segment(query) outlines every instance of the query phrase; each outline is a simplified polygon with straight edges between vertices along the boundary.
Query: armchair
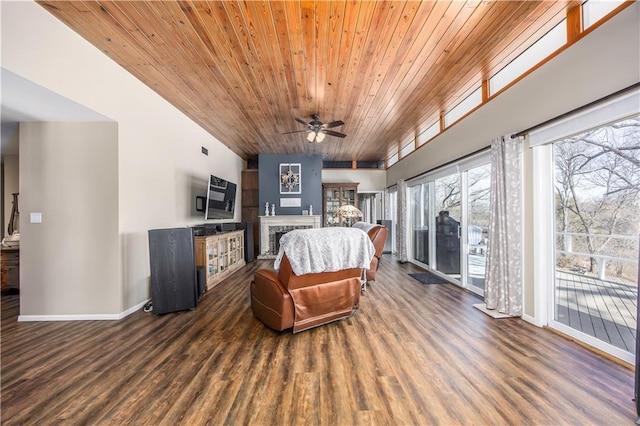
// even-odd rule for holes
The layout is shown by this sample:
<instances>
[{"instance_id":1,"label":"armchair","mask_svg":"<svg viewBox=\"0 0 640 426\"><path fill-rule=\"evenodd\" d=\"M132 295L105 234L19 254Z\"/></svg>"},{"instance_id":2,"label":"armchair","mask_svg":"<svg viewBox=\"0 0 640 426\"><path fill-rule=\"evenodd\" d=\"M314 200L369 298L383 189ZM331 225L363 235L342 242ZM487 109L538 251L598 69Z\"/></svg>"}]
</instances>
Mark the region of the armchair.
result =
<instances>
[{"instance_id":1,"label":"armchair","mask_svg":"<svg viewBox=\"0 0 640 426\"><path fill-rule=\"evenodd\" d=\"M371 224L364 222L356 222L352 227L359 229L361 229L367 233L373 244L375 249L374 256L366 272L366 282L375 281L376 274L383 251L388 233L388 228L382 225L376 224Z\"/></svg>"},{"instance_id":2,"label":"armchair","mask_svg":"<svg viewBox=\"0 0 640 426\"><path fill-rule=\"evenodd\" d=\"M254 316L270 328L279 331L292 328L294 333L340 319L348 318L356 312L359 306L362 270L369 265L374 253L374 248L367 234L360 230L347 228L320 228L314 229L292 231L284 235L280 242L280 250L273 269L262 269L257 271L251 284L251 306Z\"/></svg>"}]
</instances>

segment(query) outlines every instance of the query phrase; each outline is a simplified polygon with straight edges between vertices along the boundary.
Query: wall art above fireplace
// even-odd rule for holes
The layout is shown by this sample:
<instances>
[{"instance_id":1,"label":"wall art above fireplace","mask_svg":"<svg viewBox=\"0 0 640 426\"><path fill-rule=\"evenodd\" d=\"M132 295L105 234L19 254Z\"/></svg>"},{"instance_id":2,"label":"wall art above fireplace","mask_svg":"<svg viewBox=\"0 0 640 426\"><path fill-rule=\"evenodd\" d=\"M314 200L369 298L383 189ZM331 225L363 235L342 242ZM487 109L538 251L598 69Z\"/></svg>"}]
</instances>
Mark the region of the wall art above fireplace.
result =
<instances>
[{"instance_id":1,"label":"wall art above fireplace","mask_svg":"<svg viewBox=\"0 0 640 426\"><path fill-rule=\"evenodd\" d=\"M280 194L301 194L301 163L279 163L280 177Z\"/></svg>"}]
</instances>

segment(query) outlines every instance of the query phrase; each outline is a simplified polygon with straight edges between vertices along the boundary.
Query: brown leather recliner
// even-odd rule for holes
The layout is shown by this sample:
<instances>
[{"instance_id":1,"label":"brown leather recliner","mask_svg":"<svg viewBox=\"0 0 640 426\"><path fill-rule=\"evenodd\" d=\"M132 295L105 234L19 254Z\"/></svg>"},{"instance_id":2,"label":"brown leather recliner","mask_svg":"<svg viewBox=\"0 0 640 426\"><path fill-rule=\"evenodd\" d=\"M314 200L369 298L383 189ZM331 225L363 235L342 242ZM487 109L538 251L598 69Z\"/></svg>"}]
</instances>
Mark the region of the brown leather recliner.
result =
<instances>
[{"instance_id":1,"label":"brown leather recliner","mask_svg":"<svg viewBox=\"0 0 640 426\"><path fill-rule=\"evenodd\" d=\"M373 243L375 248L375 254L370 266L370 267L366 272L366 278L367 282L371 281L375 281L376 276L376 272L378 269L380 260L385 246L386 240L388 234L388 230L385 226L381 225L375 225L367 232Z\"/></svg>"},{"instance_id":2,"label":"brown leather recliner","mask_svg":"<svg viewBox=\"0 0 640 426\"><path fill-rule=\"evenodd\" d=\"M365 230L370 238L375 248L375 253L369 268L366 271L366 282L375 281L376 274L383 251L388 233L388 228L379 224L368 224L364 222L358 222L352 226Z\"/></svg>"},{"instance_id":3,"label":"brown leather recliner","mask_svg":"<svg viewBox=\"0 0 640 426\"><path fill-rule=\"evenodd\" d=\"M359 307L362 271L360 268L346 269L334 272L311 273L298 276L294 274L289 259L284 255L279 270L263 269L257 271L251 284L251 306L254 316L270 328L280 331L293 327L294 333L336 320L350 317Z\"/></svg>"}]
</instances>

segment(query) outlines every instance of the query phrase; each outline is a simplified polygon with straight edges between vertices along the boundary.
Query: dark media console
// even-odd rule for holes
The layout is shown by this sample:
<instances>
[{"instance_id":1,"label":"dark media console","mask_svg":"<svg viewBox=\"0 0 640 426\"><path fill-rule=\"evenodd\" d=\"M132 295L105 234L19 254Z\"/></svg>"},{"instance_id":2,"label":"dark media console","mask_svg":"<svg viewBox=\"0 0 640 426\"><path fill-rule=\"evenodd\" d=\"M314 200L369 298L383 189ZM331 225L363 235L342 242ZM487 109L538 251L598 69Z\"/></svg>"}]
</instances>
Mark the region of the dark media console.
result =
<instances>
[{"instance_id":1,"label":"dark media console","mask_svg":"<svg viewBox=\"0 0 640 426\"><path fill-rule=\"evenodd\" d=\"M188 228L174 228L172 229L157 229L148 231L149 243L151 288L153 307L153 313L157 315L165 313L191 309L195 309L199 298L203 293L198 289L202 288L203 283L198 283L198 273L196 269L194 250L194 244L192 230Z\"/></svg>"},{"instance_id":2,"label":"dark media console","mask_svg":"<svg viewBox=\"0 0 640 426\"><path fill-rule=\"evenodd\" d=\"M192 310L196 308L198 301L205 291L207 286L206 273L204 267L196 267L196 249L194 239L202 239L197 237L202 237L244 230L244 237L240 236L236 241L243 240L244 247L236 252L244 252L244 262L238 262L236 257L230 257L239 268L247 262L254 262L253 227L252 222L240 223L205 224L187 228L157 229L148 231L151 281L151 290L154 315L184 310Z\"/></svg>"},{"instance_id":3,"label":"dark media console","mask_svg":"<svg viewBox=\"0 0 640 426\"><path fill-rule=\"evenodd\" d=\"M217 233L221 232L219 225L215 224L202 224L204 225L200 225L194 226L192 227L194 236L204 236L213 235Z\"/></svg>"}]
</instances>

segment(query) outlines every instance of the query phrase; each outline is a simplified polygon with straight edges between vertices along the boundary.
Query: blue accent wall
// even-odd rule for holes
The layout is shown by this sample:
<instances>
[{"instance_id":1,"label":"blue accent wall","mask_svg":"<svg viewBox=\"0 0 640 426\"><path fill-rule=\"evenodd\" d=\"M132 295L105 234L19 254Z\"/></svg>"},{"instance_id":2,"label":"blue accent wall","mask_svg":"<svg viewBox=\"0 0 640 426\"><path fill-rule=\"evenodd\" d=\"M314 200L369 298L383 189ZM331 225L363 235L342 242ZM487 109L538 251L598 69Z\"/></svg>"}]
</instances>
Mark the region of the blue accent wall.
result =
<instances>
[{"instance_id":1,"label":"blue accent wall","mask_svg":"<svg viewBox=\"0 0 640 426\"><path fill-rule=\"evenodd\" d=\"M313 215L322 215L322 161L320 155L312 155L292 154L288 155L278 154L260 154L258 158L259 184L259 215L263 217L266 202L276 205L276 215L301 215L303 210L309 210L309 206L313 205ZM279 167L280 163L301 163L301 194L280 194L280 182ZM280 198L301 198L301 207L280 207Z\"/></svg>"}]
</instances>

